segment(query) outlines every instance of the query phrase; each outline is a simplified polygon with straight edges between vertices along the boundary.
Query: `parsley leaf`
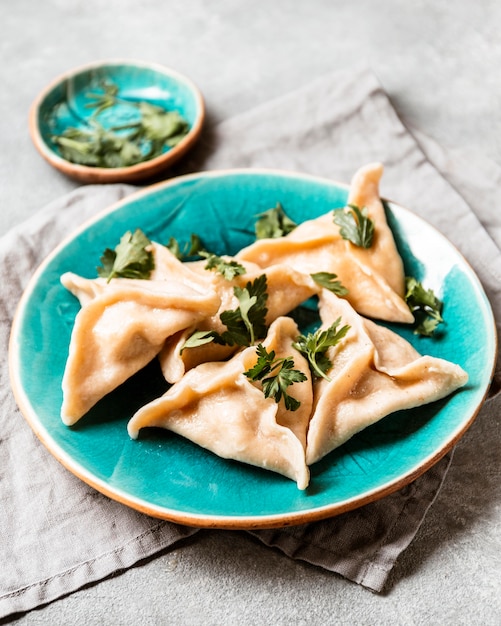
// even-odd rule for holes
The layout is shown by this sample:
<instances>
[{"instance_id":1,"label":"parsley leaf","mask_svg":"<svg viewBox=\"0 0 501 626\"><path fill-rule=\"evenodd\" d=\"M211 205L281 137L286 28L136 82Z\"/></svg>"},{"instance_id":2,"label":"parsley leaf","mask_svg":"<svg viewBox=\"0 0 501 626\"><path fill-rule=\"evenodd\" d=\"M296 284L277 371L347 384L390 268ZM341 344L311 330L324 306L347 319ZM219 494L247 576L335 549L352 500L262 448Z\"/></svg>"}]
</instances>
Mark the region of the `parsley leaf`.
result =
<instances>
[{"instance_id":1,"label":"parsley leaf","mask_svg":"<svg viewBox=\"0 0 501 626\"><path fill-rule=\"evenodd\" d=\"M234 293L241 305L236 309L223 311L220 315L221 321L228 329L220 334L215 331L195 331L186 341L180 350L181 354L184 349L198 347L213 342L223 345L249 346L255 343L256 338L263 337L267 334L266 318L267 310L266 303L268 295L266 290L267 286L267 280L266 275L261 275L252 282L248 282L245 288L234 286Z\"/></svg>"},{"instance_id":2,"label":"parsley leaf","mask_svg":"<svg viewBox=\"0 0 501 626\"><path fill-rule=\"evenodd\" d=\"M255 227L256 239L271 238L278 238L287 234L296 228L297 224L287 216L281 204L277 203L275 207L262 213L256 222Z\"/></svg>"},{"instance_id":3,"label":"parsley leaf","mask_svg":"<svg viewBox=\"0 0 501 626\"><path fill-rule=\"evenodd\" d=\"M209 330L205 330L203 331L196 331L187 339L183 345L180 350L180 355L186 348L195 348L213 342L225 345L224 344L217 332Z\"/></svg>"},{"instance_id":4,"label":"parsley leaf","mask_svg":"<svg viewBox=\"0 0 501 626\"><path fill-rule=\"evenodd\" d=\"M110 168L127 167L155 158L179 143L189 131L189 123L176 111L169 111L145 101L126 100L119 97L118 87L111 83L101 84L102 92L92 92L85 94L89 100L84 107L95 109L88 120L84 120L86 128L67 127L62 134L52 136L53 143L57 146L62 157L74 163L87 166ZM97 118L101 112L119 104L127 107L133 113L133 121L109 128L100 123Z\"/></svg>"},{"instance_id":5,"label":"parsley leaf","mask_svg":"<svg viewBox=\"0 0 501 626\"><path fill-rule=\"evenodd\" d=\"M343 239L351 241L355 245L359 247L368 248L372 246L375 225L373 220L368 217L368 213L365 207L361 209L355 205L350 204L348 207L350 211L343 209L338 209L334 210L334 215L333 219L334 223L340 226L340 233Z\"/></svg>"},{"instance_id":6,"label":"parsley leaf","mask_svg":"<svg viewBox=\"0 0 501 626\"><path fill-rule=\"evenodd\" d=\"M113 83L105 81L101 83L102 93L98 92L90 92L85 95L91 101L84 104L85 108L91 108L95 109L94 116L98 114L102 111L110 107L115 105L119 90L117 85Z\"/></svg>"},{"instance_id":7,"label":"parsley leaf","mask_svg":"<svg viewBox=\"0 0 501 626\"><path fill-rule=\"evenodd\" d=\"M112 278L118 277L138 279L148 279L154 267L154 260L153 253L148 248L152 243L145 234L139 228L132 234L129 230L122 236L119 243L114 250L107 248L104 252L100 260L102 265L97 268L98 277L107 278L109 283Z\"/></svg>"},{"instance_id":8,"label":"parsley leaf","mask_svg":"<svg viewBox=\"0 0 501 626\"><path fill-rule=\"evenodd\" d=\"M188 124L177 111L168 111L150 103L142 101L137 104L138 108L141 114L140 131L144 138L151 141L153 146L152 151L156 154L161 153L164 145L172 147L178 143L183 136L187 134L189 128Z\"/></svg>"},{"instance_id":9,"label":"parsley leaf","mask_svg":"<svg viewBox=\"0 0 501 626\"><path fill-rule=\"evenodd\" d=\"M267 332L266 319L267 309L266 304L268 296L267 291L267 276L263 274L255 279L251 284L250 280L244 288L234 286L234 293L240 304L237 309L224 311L220 314L221 321L226 325L228 330L221 334L221 338L229 345L249 346L253 344L257 338L264 337Z\"/></svg>"},{"instance_id":10,"label":"parsley leaf","mask_svg":"<svg viewBox=\"0 0 501 626\"><path fill-rule=\"evenodd\" d=\"M192 233L190 237L190 241L181 246L179 242L173 237L170 238L166 246L175 257L179 260L184 260L199 255L203 247L200 237L196 234Z\"/></svg>"},{"instance_id":11,"label":"parsley leaf","mask_svg":"<svg viewBox=\"0 0 501 626\"><path fill-rule=\"evenodd\" d=\"M438 325L443 322L442 313L443 303L434 293L432 289L426 290L421 283L412 277L406 277L406 289L405 300L414 316L417 324L413 333L429 337L433 335Z\"/></svg>"},{"instance_id":12,"label":"parsley leaf","mask_svg":"<svg viewBox=\"0 0 501 626\"><path fill-rule=\"evenodd\" d=\"M278 404L283 397L285 408L288 410L294 411L299 408L300 402L288 394L287 388L295 382L303 382L307 380L306 374L294 368L294 361L292 357L276 358L275 351L268 352L263 344L259 343L256 348L258 359L255 365L244 373L250 380L257 381L261 381L263 392L266 398L273 397Z\"/></svg>"},{"instance_id":13,"label":"parsley leaf","mask_svg":"<svg viewBox=\"0 0 501 626\"><path fill-rule=\"evenodd\" d=\"M144 159L139 147L131 141L129 137L119 135L106 129L96 121L91 118L87 128L80 128L70 127L65 130L62 135L52 137L53 142L58 146L62 157L69 161L82 165L100 167L116 167L133 165Z\"/></svg>"},{"instance_id":14,"label":"parsley leaf","mask_svg":"<svg viewBox=\"0 0 501 626\"><path fill-rule=\"evenodd\" d=\"M329 327L325 330L318 329L315 333L309 333L306 335L300 335L292 345L306 357L309 363L312 374L330 380L326 372L331 368L332 363L326 355L327 349L338 344L341 339L345 336L350 328L350 325L344 325L338 331L338 327L341 321L341 316Z\"/></svg>"},{"instance_id":15,"label":"parsley leaf","mask_svg":"<svg viewBox=\"0 0 501 626\"><path fill-rule=\"evenodd\" d=\"M237 276L242 275L246 273L246 268L235 260L228 261L215 254L203 250L198 253L203 257L207 259L207 264L205 265L205 269L210 270L214 270L221 274L226 280L230 281Z\"/></svg>"},{"instance_id":16,"label":"parsley leaf","mask_svg":"<svg viewBox=\"0 0 501 626\"><path fill-rule=\"evenodd\" d=\"M332 273L324 272L319 272L317 273L311 274L311 276L315 282L320 286L330 291L339 296L344 296L348 294L348 289L345 288L340 281L336 280L338 275Z\"/></svg>"},{"instance_id":17,"label":"parsley leaf","mask_svg":"<svg viewBox=\"0 0 501 626\"><path fill-rule=\"evenodd\" d=\"M189 241L182 246L174 237L170 238L166 246L179 260L183 261L198 256L208 259L204 269L217 271L227 280L231 280L237 276L245 274L246 270L244 266L233 260L229 261L215 254L205 250L201 238L197 235L192 233Z\"/></svg>"}]
</instances>

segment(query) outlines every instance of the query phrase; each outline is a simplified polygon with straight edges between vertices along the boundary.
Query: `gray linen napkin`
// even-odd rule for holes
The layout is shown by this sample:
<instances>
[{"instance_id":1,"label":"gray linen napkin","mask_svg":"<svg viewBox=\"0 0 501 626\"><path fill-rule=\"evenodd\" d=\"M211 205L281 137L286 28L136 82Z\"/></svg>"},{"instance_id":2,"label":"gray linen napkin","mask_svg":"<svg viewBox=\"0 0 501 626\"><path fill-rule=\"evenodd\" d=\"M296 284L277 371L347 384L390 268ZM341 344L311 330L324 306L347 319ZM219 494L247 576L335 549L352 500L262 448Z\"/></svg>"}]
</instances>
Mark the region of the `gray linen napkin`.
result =
<instances>
[{"instance_id":1,"label":"gray linen napkin","mask_svg":"<svg viewBox=\"0 0 501 626\"><path fill-rule=\"evenodd\" d=\"M296 92L211 128L191 159L183 164L183 170L262 166L310 172L347 182L360 165L376 159L386 164L382 193L420 212L446 234L464 252L482 279L495 310L501 315L501 254L494 242L497 227L487 231L475 214L425 157L417 142L401 123L376 79L367 71L353 71L325 77ZM6 361L1 365L0 452L0 505L2 513L0 528L0 618L15 612L26 611L56 599L152 556L199 531L150 518L106 498L71 475L43 448L21 416L10 391ZM373 590L381 591L398 556L412 541L447 472L451 455L447 456L410 486L382 500L329 520L286 529L252 532L264 543L278 548L288 555L336 572ZM132 186L85 186L56 201L0 240L0 261L5 269L0 298L0 344L6 353L11 321L20 295L34 269L67 233L103 208L133 191ZM222 533L231 548L231 532Z\"/></svg>"}]
</instances>

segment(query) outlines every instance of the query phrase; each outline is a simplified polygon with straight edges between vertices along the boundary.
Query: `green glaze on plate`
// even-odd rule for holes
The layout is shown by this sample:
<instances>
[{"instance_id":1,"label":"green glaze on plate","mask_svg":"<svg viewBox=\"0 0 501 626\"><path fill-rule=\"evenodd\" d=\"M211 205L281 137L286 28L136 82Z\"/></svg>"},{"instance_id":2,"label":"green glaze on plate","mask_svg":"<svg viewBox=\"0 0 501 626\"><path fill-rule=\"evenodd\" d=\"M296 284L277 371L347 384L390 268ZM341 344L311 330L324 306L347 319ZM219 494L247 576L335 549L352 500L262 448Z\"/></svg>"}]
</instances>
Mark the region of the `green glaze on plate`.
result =
<instances>
[{"instance_id":1,"label":"green glaze on plate","mask_svg":"<svg viewBox=\"0 0 501 626\"><path fill-rule=\"evenodd\" d=\"M293 221L301 222L345 205L348 187L327 180L275 171L236 170L184 176L144 190L110 208L69 238L45 261L28 286L20 304L12 332L10 362L14 392L23 414L48 449L71 471L103 493L148 514L186 524L231 528L272 527L315 520L350 510L401 488L439 460L469 427L481 405L490 383L496 351L495 327L490 306L476 276L457 250L437 231L412 212L389 202L385 207L408 275L413 275L443 298L445 323L435 339L417 337L407 326L391 325L421 352L448 359L460 365L469 373L468 385L448 398L427 406L393 414L367 429L311 467L311 485L305 492L298 490L295 483L277 474L221 458L178 436L161 429L144 429L136 441L129 439L125 426L138 407L164 392L167 386L155 361L103 400L73 427L64 426L59 416L62 399L61 384L74 318L79 308L78 302L59 282L60 275L69 270L93 279L103 249L115 246L123 232L139 227L153 240L165 243L172 237L187 243L192 232L201 235L206 248L219 254L232 254L253 241L256 216L280 202Z\"/></svg>"}]
</instances>

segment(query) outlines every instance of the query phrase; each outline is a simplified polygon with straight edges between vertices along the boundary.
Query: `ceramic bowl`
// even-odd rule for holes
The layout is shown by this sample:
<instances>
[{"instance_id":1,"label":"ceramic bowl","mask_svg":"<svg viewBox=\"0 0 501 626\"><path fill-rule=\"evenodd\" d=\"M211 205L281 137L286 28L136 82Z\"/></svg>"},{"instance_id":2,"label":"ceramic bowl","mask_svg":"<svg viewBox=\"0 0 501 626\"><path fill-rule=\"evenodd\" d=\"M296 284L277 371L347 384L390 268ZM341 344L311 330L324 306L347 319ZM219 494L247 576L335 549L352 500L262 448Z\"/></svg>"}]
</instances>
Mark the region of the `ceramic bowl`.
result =
<instances>
[{"instance_id":1,"label":"ceramic bowl","mask_svg":"<svg viewBox=\"0 0 501 626\"><path fill-rule=\"evenodd\" d=\"M68 176L86 183L138 182L155 177L185 154L193 145L199 136L203 125L205 110L203 98L198 88L187 78L171 69L156 64L134 61L113 60L89 64L72 70L58 77L41 92L32 104L29 117L30 134L39 153L53 166ZM188 124L188 132L175 147L165 149L159 156L125 167L101 167L77 164L63 158L54 136L60 136L67 128L89 129L89 117L96 114L96 109L88 106L92 101L88 94L102 92L103 83L116 85L122 103L116 104L98 113L96 119L106 128L115 127L128 123L133 115L131 101L146 101L170 111L176 111Z\"/></svg>"}]
</instances>

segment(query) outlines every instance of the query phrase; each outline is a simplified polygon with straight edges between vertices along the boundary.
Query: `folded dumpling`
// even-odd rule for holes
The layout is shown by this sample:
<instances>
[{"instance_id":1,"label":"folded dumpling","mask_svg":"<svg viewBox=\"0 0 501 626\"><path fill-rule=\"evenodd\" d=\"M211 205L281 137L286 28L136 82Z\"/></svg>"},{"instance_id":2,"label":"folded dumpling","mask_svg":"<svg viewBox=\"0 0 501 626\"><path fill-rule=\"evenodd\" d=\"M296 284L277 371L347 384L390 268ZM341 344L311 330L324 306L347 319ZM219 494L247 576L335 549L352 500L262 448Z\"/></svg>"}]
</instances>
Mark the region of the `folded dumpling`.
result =
<instances>
[{"instance_id":1,"label":"folded dumpling","mask_svg":"<svg viewBox=\"0 0 501 626\"><path fill-rule=\"evenodd\" d=\"M211 315L219 308L220 300L214 291L201 292L178 281L156 281L113 278L109 284L99 279L91 281L69 274L62 277L63 283L84 303L76 317L70 341L69 352L62 383L63 395L61 418L66 425L74 424L99 400L145 366L159 353L167 337L195 324L198 320Z\"/></svg>"},{"instance_id":2,"label":"folded dumpling","mask_svg":"<svg viewBox=\"0 0 501 626\"><path fill-rule=\"evenodd\" d=\"M267 311L265 324L270 325L275 319L288 313L320 290L311 277L285 265L277 265L262 269L252 264L243 263L247 272L229 281L219 274L202 269L203 265L198 263L191 265L195 270L209 275L207 279L220 298L221 304L216 314L201 321L196 325L173 336L167 341L159 356L162 372L167 381L173 383L179 381L185 372L203 362L222 360L234 354L238 347L211 343L196 347L182 350L187 339L195 331L212 331L222 333L227 329L220 318L222 312L238 308L239 302L234 293L235 286L242 287L263 275L266 275L268 297L266 303Z\"/></svg>"},{"instance_id":3,"label":"folded dumpling","mask_svg":"<svg viewBox=\"0 0 501 626\"><path fill-rule=\"evenodd\" d=\"M154 268L151 273L150 280L162 280L167 281L176 280L194 288L204 291L208 289L213 291L214 272L207 272L203 273L197 270L196 263L189 263L180 261L167 247L152 241L150 248L153 254L154 262Z\"/></svg>"},{"instance_id":4,"label":"folded dumpling","mask_svg":"<svg viewBox=\"0 0 501 626\"><path fill-rule=\"evenodd\" d=\"M197 272L191 271L189 264L183 263L166 247L152 241L148 247L154 258L153 268L148 279L151 289L163 289L162 285L153 286L162 281L181 283L200 292L213 291L211 276L203 277ZM138 285L137 279L125 278L113 278L109 280L102 278L87 279L72 272L66 272L60 278L61 282L80 302L82 306L98 295L118 284L122 286L128 285L134 287ZM142 286L148 284L143 281Z\"/></svg>"},{"instance_id":5,"label":"folded dumpling","mask_svg":"<svg viewBox=\"0 0 501 626\"><path fill-rule=\"evenodd\" d=\"M260 383L251 381L244 373L257 363L257 355L255 346L246 348L225 362L211 362L201 364L187 372L180 382L176 383L161 397L141 408L129 421L128 432L132 438L137 438L141 427L161 427L175 432L222 457L236 460L280 473L296 481L299 489L305 489L309 481L309 471L305 461L306 434L312 406L312 389L307 360L291 346L298 334L298 328L292 319L283 317L271 324L268 335L263 344L269 352L274 349L277 359L293 355L295 368L303 372L307 380L291 384L288 393L301 403L297 410L291 411L285 408L283 401L277 402L272 398L265 398Z\"/></svg>"},{"instance_id":6,"label":"folded dumpling","mask_svg":"<svg viewBox=\"0 0 501 626\"><path fill-rule=\"evenodd\" d=\"M379 184L383 171L383 166L377 162L361 168L353 177L349 192L348 205L355 205L361 210L367 210L367 215L374 223L374 235L370 248L360 247L343 238L331 212L301 224L284 237L258 240L238 253L237 259L250 261L264 267L275 264L286 264L299 271L310 274L320 272L334 273L348 291L346 298L360 314L373 318L396 322L412 323L414 318L404 300L405 277L403 264L387 221L384 208L379 195Z\"/></svg>"},{"instance_id":7,"label":"folded dumpling","mask_svg":"<svg viewBox=\"0 0 501 626\"><path fill-rule=\"evenodd\" d=\"M345 442L358 432L393 412L426 404L445 397L466 383L468 377L461 367L446 360L429 356L421 356L410 343L392 331L358 315L348 302L324 290L319 300L320 313L323 327L328 327L339 317L352 328L336 347L329 348L328 355L333 367L326 373L330 380L319 378L314 381L314 405L308 433L307 448L307 463L312 464Z\"/></svg>"}]
</instances>

